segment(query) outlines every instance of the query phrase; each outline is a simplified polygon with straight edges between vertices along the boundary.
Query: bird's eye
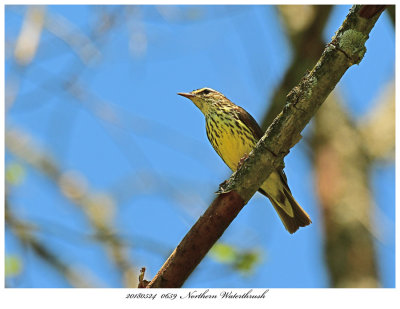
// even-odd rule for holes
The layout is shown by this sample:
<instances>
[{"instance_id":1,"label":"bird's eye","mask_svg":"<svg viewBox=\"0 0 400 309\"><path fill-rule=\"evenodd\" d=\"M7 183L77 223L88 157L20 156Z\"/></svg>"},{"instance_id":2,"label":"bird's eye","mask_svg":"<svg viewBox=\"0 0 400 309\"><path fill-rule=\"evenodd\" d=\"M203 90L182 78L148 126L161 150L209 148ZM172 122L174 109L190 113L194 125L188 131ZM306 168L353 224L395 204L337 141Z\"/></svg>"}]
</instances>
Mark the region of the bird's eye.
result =
<instances>
[{"instance_id":1,"label":"bird's eye","mask_svg":"<svg viewBox=\"0 0 400 309\"><path fill-rule=\"evenodd\" d=\"M201 94L206 95L210 93L210 90L206 89L205 89L201 91Z\"/></svg>"}]
</instances>

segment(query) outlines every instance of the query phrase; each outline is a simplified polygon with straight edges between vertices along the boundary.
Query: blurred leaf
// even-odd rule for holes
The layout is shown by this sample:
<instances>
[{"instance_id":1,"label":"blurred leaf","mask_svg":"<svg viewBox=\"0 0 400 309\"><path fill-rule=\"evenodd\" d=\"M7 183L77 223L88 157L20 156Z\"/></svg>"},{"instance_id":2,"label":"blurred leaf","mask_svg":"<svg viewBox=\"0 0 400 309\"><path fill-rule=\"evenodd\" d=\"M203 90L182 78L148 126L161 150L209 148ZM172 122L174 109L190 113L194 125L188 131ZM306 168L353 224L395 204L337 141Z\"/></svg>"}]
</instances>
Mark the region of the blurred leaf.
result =
<instances>
[{"instance_id":1,"label":"blurred leaf","mask_svg":"<svg viewBox=\"0 0 400 309\"><path fill-rule=\"evenodd\" d=\"M5 173L5 179L7 183L14 185L18 185L22 183L25 177L25 170L23 166L18 163L11 163L7 165Z\"/></svg>"},{"instance_id":2,"label":"blurred leaf","mask_svg":"<svg viewBox=\"0 0 400 309\"><path fill-rule=\"evenodd\" d=\"M22 268L22 264L20 259L19 257L10 255L5 257L5 277L13 277L18 276L21 272Z\"/></svg>"},{"instance_id":3,"label":"blurred leaf","mask_svg":"<svg viewBox=\"0 0 400 309\"><path fill-rule=\"evenodd\" d=\"M218 243L214 245L210 251L211 255L219 262L231 264L235 259L237 254L235 249L231 246L224 244Z\"/></svg>"},{"instance_id":4,"label":"blurred leaf","mask_svg":"<svg viewBox=\"0 0 400 309\"><path fill-rule=\"evenodd\" d=\"M248 250L240 250L232 246L226 244L216 243L210 251L213 258L218 261L222 263L227 264L236 270L244 274L247 274L252 272L257 264L261 261L261 255L260 251L252 249Z\"/></svg>"},{"instance_id":5,"label":"blurred leaf","mask_svg":"<svg viewBox=\"0 0 400 309\"><path fill-rule=\"evenodd\" d=\"M261 259L260 256L261 258L260 252L256 251L246 251L246 252L239 254L233 266L235 270L236 269L240 271L245 273L249 273L252 272L256 265Z\"/></svg>"}]
</instances>

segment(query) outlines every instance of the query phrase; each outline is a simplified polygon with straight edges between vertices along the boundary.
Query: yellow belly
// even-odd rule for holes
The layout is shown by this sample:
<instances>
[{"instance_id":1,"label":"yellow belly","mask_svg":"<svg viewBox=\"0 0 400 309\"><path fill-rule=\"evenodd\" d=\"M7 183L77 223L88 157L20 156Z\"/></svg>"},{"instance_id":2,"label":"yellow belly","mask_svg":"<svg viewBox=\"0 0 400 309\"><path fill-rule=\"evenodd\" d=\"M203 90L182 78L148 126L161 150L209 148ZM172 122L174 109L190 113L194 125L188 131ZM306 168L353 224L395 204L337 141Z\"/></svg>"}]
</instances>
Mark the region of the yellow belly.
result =
<instances>
[{"instance_id":1,"label":"yellow belly","mask_svg":"<svg viewBox=\"0 0 400 309\"><path fill-rule=\"evenodd\" d=\"M232 171L236 171L239 163L240 159L247 155L254 149L255 143L244 138L244 136L242 140L241 136L229 135L225 133L220 134L220 138L218 140L219 146L217 151L224 161Z\"/></svg>"},{"instance_id":2,"label":"yellow belly","mask_svg":"<svg viewBox=\"0 0 400 309\"><path fill-rule=\"evenodd\" d=\"M256 140L250 138L244 134L240 134L235 130L231 131L228 127L228 131L221 129L217 132L211 132L207 129L207 134L212 145L216 151L232 171L236 171L239 163L241 159L252 151L256 144ZM282 193L285 189L281 177L277 171L273 171L260 187L267 193L269 197L273 199L277 205L283 209L291 216L293 216L293 211L289 202L287 199L282 200Z\"/></svg>"},{"instance_id":3,"label":"yellow belly","mask_svg":"<svg viewBox=\"0 0 400 309\"><path fill-rule=\"evenodd\" d=\"M206 120L207 135L212 145L216 151L232 171L236 171L240 159L249 154L256 145L257 141L253 136L250 130L242 123L230 118L225 118L221 121L218 117L214 118L211 117Z\"/></svg>"}]
</instances>

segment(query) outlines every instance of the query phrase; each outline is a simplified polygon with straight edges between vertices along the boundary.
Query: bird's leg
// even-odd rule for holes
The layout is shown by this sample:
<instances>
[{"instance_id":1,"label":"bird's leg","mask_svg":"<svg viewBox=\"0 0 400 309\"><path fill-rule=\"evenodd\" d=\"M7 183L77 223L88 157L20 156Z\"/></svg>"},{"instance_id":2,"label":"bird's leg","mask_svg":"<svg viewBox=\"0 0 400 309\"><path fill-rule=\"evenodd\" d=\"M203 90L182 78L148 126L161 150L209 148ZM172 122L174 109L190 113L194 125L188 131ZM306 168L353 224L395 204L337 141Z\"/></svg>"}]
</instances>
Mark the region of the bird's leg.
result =
<instances>
[{"instance_id":1,"label":"bird's leg","mask_svg":"<svg viewBox=\"0 0 400 309\"><path fill-rule=\"evenodd\" d=\"M242 166L244 162L249 156L246 152L241 158L239 161L237 166L237 170Z\"/></svg>"}]
</instances>

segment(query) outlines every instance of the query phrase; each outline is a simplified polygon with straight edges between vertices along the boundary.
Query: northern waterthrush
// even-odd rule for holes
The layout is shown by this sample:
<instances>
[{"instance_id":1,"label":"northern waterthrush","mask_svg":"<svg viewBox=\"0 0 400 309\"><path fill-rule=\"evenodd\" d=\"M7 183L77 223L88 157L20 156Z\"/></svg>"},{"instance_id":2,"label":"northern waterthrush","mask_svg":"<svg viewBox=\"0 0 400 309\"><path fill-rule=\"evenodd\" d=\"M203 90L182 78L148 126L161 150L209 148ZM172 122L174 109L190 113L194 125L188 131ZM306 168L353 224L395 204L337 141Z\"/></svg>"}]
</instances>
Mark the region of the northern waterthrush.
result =
<instances>
[{"instance_id":1,"label":"northern waterthrush","mask_svg":"<svg viewBox=\"0 0 400 309\"><path fill-rule=\"evenodd\" d=\"M239 163L244 158L252 151L259 139L263 136L263 132L252 116L242 108L234 104L222 94L217 91L210 88L203 88L187 93L177 93L191 100L200 110L205 115L207 137L215 150L233 172L237 169ZM282 169L272 172L259 189L259 192L268 197L278 214L286 229L292 234L300 228L309 225L311 221L308 215L294 199L288 186L286 177Z\"/></svg>"}]
</instances>

